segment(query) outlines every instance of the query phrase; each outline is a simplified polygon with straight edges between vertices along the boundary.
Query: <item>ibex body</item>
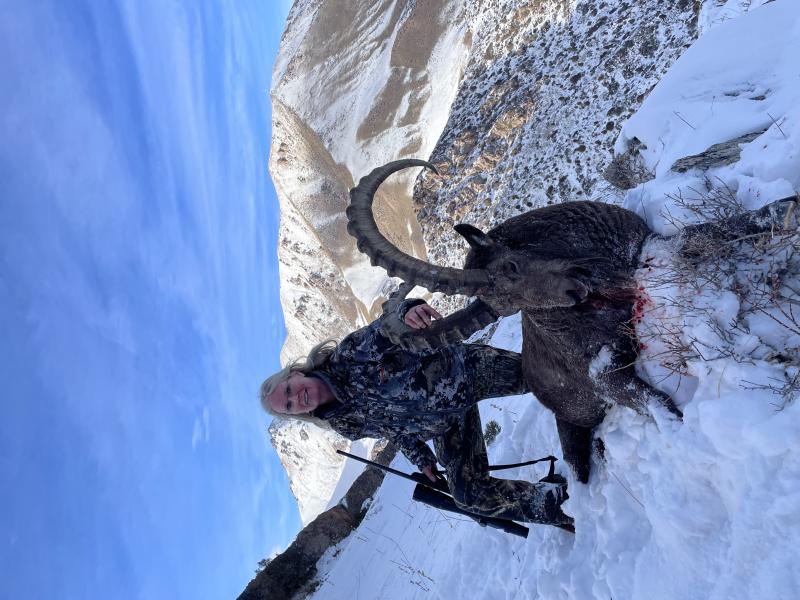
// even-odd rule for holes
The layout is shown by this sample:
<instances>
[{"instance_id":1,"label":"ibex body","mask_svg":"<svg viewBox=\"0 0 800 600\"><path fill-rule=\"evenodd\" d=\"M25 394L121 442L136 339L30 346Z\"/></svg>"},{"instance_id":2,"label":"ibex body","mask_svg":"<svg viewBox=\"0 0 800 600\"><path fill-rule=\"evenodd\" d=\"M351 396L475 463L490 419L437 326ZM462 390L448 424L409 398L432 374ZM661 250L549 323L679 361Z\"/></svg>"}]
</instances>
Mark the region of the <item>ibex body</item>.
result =
<instances>
[{"instance_id":1,"label":"ibex body","mask_svg":"<svg viewBox=\"0 0 800 600\"><path fill-rule=\"evenodd\" d=\"M637 290L633 277L644 241L653 233L637 215L620 207L596 202L573 202L536 209L508 220L485 234L470 225L456 225L456 230L466 238L472 248L462 270L434 266L399 252L379 233L371 212L372 199L379 184L395 171L412 165L433 167L424 161L402 160L374 170L351 191L348 231L357 238L358 247L375 263L406 282L403 296L416 284L437 291L477 296L480 300L420 333L397 324L396 343L418 348L456 342L500 316L522 311L524 376L529 387L541 403L554 412L565 458L582 481L588 481L593 428L601 422L611 404L617 403L644 412L649 401L656 399L677 415L681 415L669 398L646 384L635 375L636 348L629 324ZM782 208L780 201L728 224L732 232L746 233L763 229L777 217L775 207ZM713 235L716 229L696 226L695 234Z\"/></svg>"}]
</instances>

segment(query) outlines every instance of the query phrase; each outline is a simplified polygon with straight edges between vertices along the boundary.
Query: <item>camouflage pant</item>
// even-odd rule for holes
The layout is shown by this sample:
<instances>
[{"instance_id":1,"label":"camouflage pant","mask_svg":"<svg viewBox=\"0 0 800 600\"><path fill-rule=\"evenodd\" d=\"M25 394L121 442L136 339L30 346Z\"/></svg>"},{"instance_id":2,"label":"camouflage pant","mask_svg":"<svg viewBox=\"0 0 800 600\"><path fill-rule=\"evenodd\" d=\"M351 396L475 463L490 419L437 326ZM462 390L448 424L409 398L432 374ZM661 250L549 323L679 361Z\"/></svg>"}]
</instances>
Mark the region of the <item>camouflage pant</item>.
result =
<instances>
[{"instance_id":1,"label":"camouflage pant","mask_svg":"<svg viewBox=\"0 0 800 600\"><path fill-rule=\"evenodd\" d=\"M468 409L458 423L454 424L443 434L434 438L434 445L438 459L445 469L451 494L459 507L481 515L534 523L557 524L571 522L570 518L561 512L553 484L494 478L490 476L488 460L477 403ZM475 398L480 399L525 393L529 390L522 379L520 354L476 345L470 347L466 359L466 367L473 375Z\"/></svg>"}]
</instances>

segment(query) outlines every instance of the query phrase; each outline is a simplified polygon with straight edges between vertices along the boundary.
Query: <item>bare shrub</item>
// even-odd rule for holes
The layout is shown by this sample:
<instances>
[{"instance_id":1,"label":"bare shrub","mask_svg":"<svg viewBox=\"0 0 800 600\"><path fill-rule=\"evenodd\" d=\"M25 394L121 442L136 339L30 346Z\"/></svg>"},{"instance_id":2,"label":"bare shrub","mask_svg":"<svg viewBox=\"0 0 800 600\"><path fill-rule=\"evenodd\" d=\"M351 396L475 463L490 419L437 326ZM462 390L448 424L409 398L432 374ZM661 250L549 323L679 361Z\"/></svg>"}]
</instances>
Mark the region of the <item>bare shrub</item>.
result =
<instances>
[{"instance_id":1,"label":"bare shrub","mask_svg":"<svg viewBox=\"0 0 800 600\"><path fill-rule=\"evenodd\" d=\"M610 163L603 172L603 179L618 189L625 190L631 189L643 183L651 180L655 177L655 173L645 165L641 153L645 147L637 138L633 138L629 141L627 150L623 153L615 155Z\"/></svg>"},{"instance_id":2,"label":"bare shrub","mask_svg":"<svg viewBox=\"0 0 800 600\"><path fill-rule=\"evenodd\" d=\"M742 381L740 385L747 389L768 389L781 398L780 408L800 394L800 235L797 231L786 231L777 226L770 231L741 236L729 225L746 211L732 190L720 182L706 180L703 188L682 190L670 197L678 215L665 213L664 218L681 231L693 232L687 221L709 223L698 230L702 234L677 236L671 263L651 270L647 269L649 257L644 257L645 283L654 305L644 308L639 304L630 329L641 349L653 344L658 349L648 353L648 359L657 361L670 375L686 376L692 361L709 362L724 359L753 364L764 361L782 368L785 378L767 384ZM722 321L717 308L708 298L722 297L731 292L738 302L738 312L730 320ZM650 319L646 327L634 328L646 310L659 310L668 315L680 315L674 319ZM753 333L752 323L758 319L766 319L774 324L775 333L766 336ZM692 335L687 331L701 329L702 336ZM690 321L701 326L687 329L686 323ZM685 291L680 296L670 292L676 289Z\"/></svg>"},{"instance_id":3,"label":"bare shrub","mask_svg":"<svg viewBox=\"0 0 800 600\"><path fill-rule=\"evenodd\" d=\"M484 439L487 446L490 446L496 439L501 430L501 426L499 424L496 420L491 420L485 425L484 435Z\"/></svg>"}]
</instances>

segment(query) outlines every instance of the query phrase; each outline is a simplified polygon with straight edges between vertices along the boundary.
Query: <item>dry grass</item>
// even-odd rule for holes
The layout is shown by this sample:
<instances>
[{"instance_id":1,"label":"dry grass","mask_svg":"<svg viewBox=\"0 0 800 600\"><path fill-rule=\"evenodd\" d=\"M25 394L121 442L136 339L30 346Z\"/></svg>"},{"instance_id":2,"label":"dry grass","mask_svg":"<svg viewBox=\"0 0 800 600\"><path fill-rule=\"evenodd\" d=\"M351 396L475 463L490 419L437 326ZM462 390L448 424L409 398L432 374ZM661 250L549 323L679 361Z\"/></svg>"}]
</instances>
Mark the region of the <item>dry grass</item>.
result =
<instances>
[{"instance_id":1,"label":"dry grass","mask_svg":"<svg viewBox=\"0 0 800 600\"><path fill-rule=\"evenodd\" d=\"M784 378L767 384L742 382L742 386L749 389L768 389L780 398L779 409L800 395L800 344L791 342L800 338L800 232L782 230L779 223L770 230L755 234L743 235L729 224L746 212L732 190L718 182L707 181L704 189L690 189L672 196L672 203L680 216L665 214L667 221L683 232L674 238L674 259L671 264L653 269L645 284L654 304L641 307L629 330L630 335L637 333L639 348L655 345L659 350L648 353L648 360L656 360L670 375L687 376L691 362L725 359L752 364L762 360L783 368ZM727 322L721 322L717 307L690 299L712 296L733 293L740 304L737 314ZM768 341L757 336L757 343L746 345L740 343L744 338L754 339L750 324L757 315L772 321L777 331ZM635 324L651 310L659 310L664 314L682 315L674 322L652 319L635 332ZM703 323L702 340L687 334L686 320ZM710 223L699 228L688 225L687 221ZM677 288L684 291L679 298L667 292Z\"/></svg>"}]
</instances>

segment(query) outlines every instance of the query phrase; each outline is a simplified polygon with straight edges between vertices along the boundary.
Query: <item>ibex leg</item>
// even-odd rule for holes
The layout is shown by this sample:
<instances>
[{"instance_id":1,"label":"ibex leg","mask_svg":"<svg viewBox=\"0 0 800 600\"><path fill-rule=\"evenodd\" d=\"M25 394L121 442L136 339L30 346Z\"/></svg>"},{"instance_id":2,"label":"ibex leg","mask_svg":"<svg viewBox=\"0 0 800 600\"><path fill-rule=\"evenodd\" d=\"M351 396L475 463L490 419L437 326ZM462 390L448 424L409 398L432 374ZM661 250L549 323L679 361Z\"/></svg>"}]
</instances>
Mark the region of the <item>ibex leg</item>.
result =
<instances>
[{"instance_id":1,"label":"ibex leg","mask_svg":"<svg viewBox=\"0 0 800 600\"><path fill-rule=\"evenodd\" d=\"M771 232L790 231L797 229L800 217L797 197L793 196L772 202L757 210L745 212L730 218L694 225L687 226L678 234L682 240L682 254L688 257L703 254L702 248L707 248L709 239L715 242L727 242Z\"/></svg>"},{"instance_id":2,"label":"ibex leg","mask_svg":"<svg viewBox=\"0 0 800 600\"><path fill-rule=\"evenodd\" d=\"M588 483L591 462L592 428L580 427L556 417L556 423L561 444L564 460L570 465L579 481L583 483Z\"/></svg>"}]
</instances>

